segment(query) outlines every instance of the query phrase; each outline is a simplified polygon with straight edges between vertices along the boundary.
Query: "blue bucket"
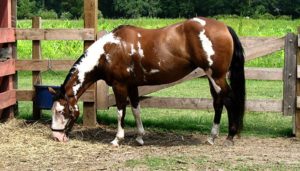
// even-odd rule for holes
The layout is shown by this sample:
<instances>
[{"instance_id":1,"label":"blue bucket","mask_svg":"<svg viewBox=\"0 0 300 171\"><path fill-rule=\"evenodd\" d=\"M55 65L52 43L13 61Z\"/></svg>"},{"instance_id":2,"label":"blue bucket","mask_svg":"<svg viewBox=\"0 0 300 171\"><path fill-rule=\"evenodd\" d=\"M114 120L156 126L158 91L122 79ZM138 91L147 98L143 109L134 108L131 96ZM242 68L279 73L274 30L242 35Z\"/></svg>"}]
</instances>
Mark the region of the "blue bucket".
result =
<instances>
[{"instance_id":1,"label":"blue bucket","mask_svg":"<svg viewBox=\"0 0 300 171\"><path fill-rule=\"evenodd\" d=\"M35 102L36 106L40 109L51 109L53 104L53 95L49 92L48 88L50 87L54 89L55 90L59 90L60 88L60 86L56 86L38 85L34 85L35 89L36 96L35 97Z\"/></svg>"}]
</instances>

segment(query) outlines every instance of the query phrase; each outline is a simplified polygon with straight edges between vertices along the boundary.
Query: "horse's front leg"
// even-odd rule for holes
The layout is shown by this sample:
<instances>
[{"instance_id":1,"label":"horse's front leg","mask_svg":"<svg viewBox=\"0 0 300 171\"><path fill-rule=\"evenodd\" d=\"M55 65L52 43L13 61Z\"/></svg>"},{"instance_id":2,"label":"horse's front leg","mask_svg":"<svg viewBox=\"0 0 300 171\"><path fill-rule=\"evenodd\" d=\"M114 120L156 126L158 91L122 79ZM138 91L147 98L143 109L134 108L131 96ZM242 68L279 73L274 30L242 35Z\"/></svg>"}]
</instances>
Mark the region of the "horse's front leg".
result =
<instances>
[{"instance_id":1,"label":"horse's front leg","mask_svg":"<svg viewBox=\"0 0 300 171\"><path fill-rule=\"evenodd\" d=\"M139 103L136 107L132 107L132 112L135 118L137 129L137 135L136 140L139 145L144 145L143 137L145 133L141 118L140 107Z\"/></svg>"},{"instance_id":2,"label":"horse's front leg","mask_svg":"<svg viewBox=\"0 0 300 171\"><path fill-rule=\"evenodd\" d=\"M125 126L124 119L126 114L127 96L128 95L126 86L119 84L117 84L113 86L113 90L115 95L116 102L118 113L117 111L118 118L117 116L118 122L117 129L117 133L115 139L110 143L114 146L119 146L120 142L123 140L124 140L125 135L124 126Z\"/></svg>"},{"instance_id":3,"label":"horse's front leg","mask_svg":"<svg viewBox=\"0 0 300 171\"><path fill-rule=\"evenodd\" d=\"M144 145L143 136L145 133L141 118L141 115L139 101L138 88L135 86L128 88L129 96L132 108L132 112L134 116L137 128L137 136L136 140L139 145Z\"/></svg>"}]
</instances>

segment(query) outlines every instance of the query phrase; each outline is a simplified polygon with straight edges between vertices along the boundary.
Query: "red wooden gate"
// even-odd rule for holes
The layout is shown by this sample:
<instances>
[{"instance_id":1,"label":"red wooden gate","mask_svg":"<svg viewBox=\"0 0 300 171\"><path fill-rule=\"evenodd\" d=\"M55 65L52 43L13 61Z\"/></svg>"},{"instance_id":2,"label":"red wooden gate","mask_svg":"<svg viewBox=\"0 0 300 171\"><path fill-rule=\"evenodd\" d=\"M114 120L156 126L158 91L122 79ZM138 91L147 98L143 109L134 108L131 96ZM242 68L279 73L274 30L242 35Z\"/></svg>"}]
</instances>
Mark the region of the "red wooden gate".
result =
<instances>
[{"instance_id":1,"label":"red wooden gate","mask_svg":"<svg viewBox=\"0 0 300 171\"><path fill-rule=\"evenodd\" d=\"M0 3L0 120L6 120L14 117L13 107L16 103L16 92L13 87L13 76L15 73L15 61L12 57L13 55L12 51L13 47L12 43L16 42L15 41L15 30L12 26L12 0L1 0ZM13 1L14 4L17 1Z\"/></svg>"}]
</instances>

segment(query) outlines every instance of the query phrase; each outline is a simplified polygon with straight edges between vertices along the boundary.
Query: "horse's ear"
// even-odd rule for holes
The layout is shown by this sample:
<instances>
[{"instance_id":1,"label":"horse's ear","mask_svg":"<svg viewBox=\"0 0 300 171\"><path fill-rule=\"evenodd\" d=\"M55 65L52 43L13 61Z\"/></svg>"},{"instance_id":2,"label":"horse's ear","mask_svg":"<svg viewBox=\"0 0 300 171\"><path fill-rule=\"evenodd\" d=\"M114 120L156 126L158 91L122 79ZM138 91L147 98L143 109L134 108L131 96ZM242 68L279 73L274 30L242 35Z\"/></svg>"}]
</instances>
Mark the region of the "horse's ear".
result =
<instances>
[{"instance_id":1,"label":"horse's ear","mask_svg":"<svg viewBox=\"0 0 300 171\"><path fill-rule=\"evenodd\" d=\"M51 87L48 87L49 92L54 95L58 93Z\"/></svg>"}]
</instances>

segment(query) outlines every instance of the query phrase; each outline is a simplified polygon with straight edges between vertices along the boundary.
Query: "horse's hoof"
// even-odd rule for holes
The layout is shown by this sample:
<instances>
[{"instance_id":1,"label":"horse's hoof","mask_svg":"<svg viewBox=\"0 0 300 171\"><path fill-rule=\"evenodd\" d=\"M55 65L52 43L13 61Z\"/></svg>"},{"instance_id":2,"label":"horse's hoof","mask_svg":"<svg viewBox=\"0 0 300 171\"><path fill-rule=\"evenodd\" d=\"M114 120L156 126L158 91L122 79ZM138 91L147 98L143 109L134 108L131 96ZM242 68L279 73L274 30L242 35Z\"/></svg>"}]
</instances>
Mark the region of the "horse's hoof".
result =
<instances>
[{"instance_id":1,"label":"horse's hoof","mask_svg":"<svg viewBox=\"0 0 300 171\"><path fill-rule=\"evenodd\" d=\"M207 139L207 143L210 145L214 145L214 138L212 137L208 137Z\"/></svg>"},{"instance_id":2,"label":"horse's hoof","mask_svg":"<svg viewBox=\"0 0 300 171\"><path fill-rule=\"evenodd\" d=\"M119 147L120 146L120 142L124 139L121 138L117 138L117 136L112 142L111 140L111 145L114 147Z\"/></svg>"},{"instance_id":3,"label":"horse's hoof","mask_svg":"<svg viewBox=\"0 0 300 171\"><path fill-rule=\"evenodd\" d=\"M141 146L145 145L144 144L144 142L142 138L142 137L138 137L135 139L137 143Z\"/></svg>"},{"instance_id":4,"label":"horse's hoof","mask_svg":"<svg viewBox=\"0 0 300 171\"><path fill-rule=\"evenodd\" d=\"M110 144L114 147L119 147L119 145L118 140L114 139L113 142L112 140Z\"/></svg>"},{"instance_id":5,"label":"horse's hoof","mask_svg":"<svg viewBox=\"0 0 300 171\"><path fill-rule=\"evenodd\" d=\"M224 146L227 147L234 146L234 142L235 141L226 139L224 143Z\"/></svg>"}]
</instances>

